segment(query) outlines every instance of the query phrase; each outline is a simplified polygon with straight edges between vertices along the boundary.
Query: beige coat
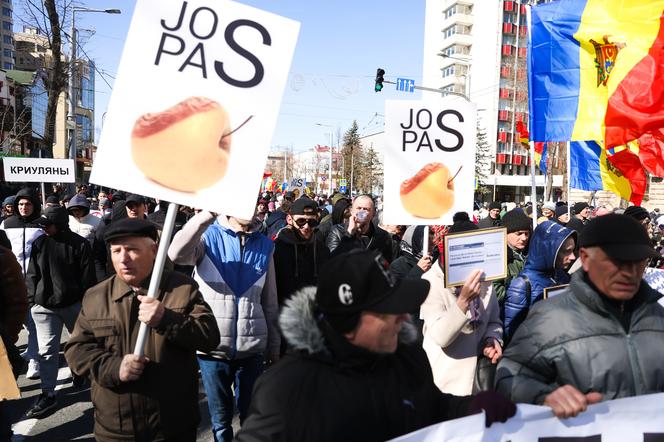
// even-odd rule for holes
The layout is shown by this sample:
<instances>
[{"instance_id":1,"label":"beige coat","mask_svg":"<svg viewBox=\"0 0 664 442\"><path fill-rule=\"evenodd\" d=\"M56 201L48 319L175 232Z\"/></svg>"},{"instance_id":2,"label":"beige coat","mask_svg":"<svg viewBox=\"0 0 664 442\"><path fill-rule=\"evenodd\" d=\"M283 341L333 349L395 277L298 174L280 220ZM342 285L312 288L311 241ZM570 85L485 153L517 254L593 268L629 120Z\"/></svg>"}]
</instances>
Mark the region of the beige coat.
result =
<instances>
[{"instance_id":1,"label":"beige coat","mask_svg":"<svg viewBox=\"0 0 664 442\"><path fill-rule=\"evenodd\" d=\"M464 314L456 303L457 299L453 291L444 287L444 274L439 265L435 265L422 276L431 283L429 294L420 309L420 317L424 322L423 333L424 337L423 346L431 365L435 383L442 392L461 396L471 394L477 361L477 356L482 354L485 339L492 337L502 342L502 325L499 315L499 308L491 282L482 283L480 297L480 322L473 327L470 323L471 317L470 309Z\"/></svg>"}]
</instances>

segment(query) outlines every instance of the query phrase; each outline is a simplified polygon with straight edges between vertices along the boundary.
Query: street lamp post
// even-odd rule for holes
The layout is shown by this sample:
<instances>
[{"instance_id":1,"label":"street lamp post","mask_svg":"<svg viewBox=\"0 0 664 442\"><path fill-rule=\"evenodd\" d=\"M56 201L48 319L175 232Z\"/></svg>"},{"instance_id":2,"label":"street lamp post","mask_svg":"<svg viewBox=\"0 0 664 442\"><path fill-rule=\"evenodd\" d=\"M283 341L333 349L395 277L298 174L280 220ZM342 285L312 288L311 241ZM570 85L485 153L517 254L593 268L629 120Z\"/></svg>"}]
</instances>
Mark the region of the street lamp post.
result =
<instances>
[{"instance_id":1,"label":"street lamp post","mask_svg":"<svg viewBox=\"0 0 664 442\"><path fill-rule=\"evenodd\" d=\"M330 129L330 139L329 150L330 148L329 155L329 160L328 181L329 179L328 188L328 196L331 195L332 187L332 174L333 140L333 133ZM322 127L327 127L333 129L334 126L318 123L315 124Z\"/></svg>"},{"instance_id":2,"label":"street lamp post","mask_svg":"<svg viewBox=\"0 0 664 442\"><path fill-rule=\"evenodd\" d=\"M97 9L81 7L72 7L71 39L70 70L68 89L69 93L69 107L67 115L67 119L69 126L69 158L76 160L76 149L77 145L76 140L76 121L75 114L76 102L74 93L76 82L75 82L77 51L77 39L75 23L75 17L77 12L94 12L112 14L121 14L121 9Z\"/></svg>"}]
</instances>

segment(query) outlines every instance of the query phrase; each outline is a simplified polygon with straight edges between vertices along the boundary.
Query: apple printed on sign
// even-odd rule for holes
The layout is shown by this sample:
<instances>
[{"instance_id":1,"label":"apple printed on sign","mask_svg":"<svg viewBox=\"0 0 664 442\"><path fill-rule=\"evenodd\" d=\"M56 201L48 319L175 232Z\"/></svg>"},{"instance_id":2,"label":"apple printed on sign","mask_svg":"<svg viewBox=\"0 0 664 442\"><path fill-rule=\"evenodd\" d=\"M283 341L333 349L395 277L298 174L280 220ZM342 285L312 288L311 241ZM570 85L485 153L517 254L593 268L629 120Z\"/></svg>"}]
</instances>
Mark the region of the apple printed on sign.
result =
<instances>
[{"instance_id":1,"label":"apple printed on sign","mask_svg":"<svg viewBox=\"0 0 664 442\"><path fill-rule=\"evenodd\" d=\"M414 216L422 218L433 219L439 218L449 211L454 206L454 179L461 170L462 165L454 176L450 178L450 170L442 163L436 162L425 165L415 176L402 182L400 190L401 202L405 210Z\"/></svg>"},{"instance_id":2,"label":"apple printed on sign","mask_svg":"<svg viewBox=\"0 0 664 442\"><path fill-rule=\"evenodd\" d=\"M132 158L139 169L150 179L171 189L186 192L195 192L211 186L223 178L227 171L231 149L231 134L240 128L250 120L252 115L233 131L230 127L230 119L227 111L216 101L203 97L191 97L162 112L146 114L138 118L132 131ZM172 167L177 163L177 168Z\"/></svg>"}]
</instances>

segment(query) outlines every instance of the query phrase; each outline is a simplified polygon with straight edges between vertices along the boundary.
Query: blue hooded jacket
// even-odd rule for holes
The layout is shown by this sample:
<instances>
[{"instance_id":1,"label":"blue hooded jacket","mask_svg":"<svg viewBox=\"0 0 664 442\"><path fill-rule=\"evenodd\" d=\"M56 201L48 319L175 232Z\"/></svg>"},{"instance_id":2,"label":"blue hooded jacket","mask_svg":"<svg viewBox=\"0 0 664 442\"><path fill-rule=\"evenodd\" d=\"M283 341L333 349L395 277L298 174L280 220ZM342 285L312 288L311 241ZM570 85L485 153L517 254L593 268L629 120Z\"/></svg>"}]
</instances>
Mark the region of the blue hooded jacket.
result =
<instances>
[{"instance_id":1,"label":"blue hooded jacket","mask_svg":"<svg viewBox=\"0 0 664 442\"><path fill-rule=\"evenodd\" d=\"M546 221L537 226L529 243L529 252L523 270L511 283L506 294L503 315L505 340L508 341L525 318L531 305L542 299L544 289L553 286L569 283L570 277L564 269L555 269L556 258L560 249L567 238L572 237L578 243L576 232L551 221ZM530 289L530 296L527 295Z\"/></svg>"}]
</instances>

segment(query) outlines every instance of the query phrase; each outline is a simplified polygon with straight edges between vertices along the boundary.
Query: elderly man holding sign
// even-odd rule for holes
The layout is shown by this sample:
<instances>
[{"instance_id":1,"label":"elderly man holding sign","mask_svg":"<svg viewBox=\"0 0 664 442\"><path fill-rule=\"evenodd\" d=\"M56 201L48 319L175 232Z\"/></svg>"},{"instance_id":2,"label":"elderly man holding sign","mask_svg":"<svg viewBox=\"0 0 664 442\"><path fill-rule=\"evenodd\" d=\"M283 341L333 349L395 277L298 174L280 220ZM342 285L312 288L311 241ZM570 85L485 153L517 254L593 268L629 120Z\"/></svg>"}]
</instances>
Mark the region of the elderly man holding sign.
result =
<instances>
[{"instance_id":1,"label":"elderly man holding sign","mask_svg":"<svg viewBox=\"0 0 664 442\"><path fill-rule=\"evenodd\" d=\"M81 311L74 332L65 349L65 355L72 371L78 375L90 375L92 382L92 399L95 410L95 436L97 440L129 440L142 441L165 440L195 440L197 426L200 418L198 410L198 367L196 361L196 351L209 351L218 345L220 337L214 316L191 278L176 272L164 271L156 298L145 296L157 251L157 232L155 226L146 220L126 219L113 224L106 232L105 240L109 243L115 275L87 291L83 299ZM132 355L141 321L151 327L143 356Z\"/></svg>"}]
</instances>

